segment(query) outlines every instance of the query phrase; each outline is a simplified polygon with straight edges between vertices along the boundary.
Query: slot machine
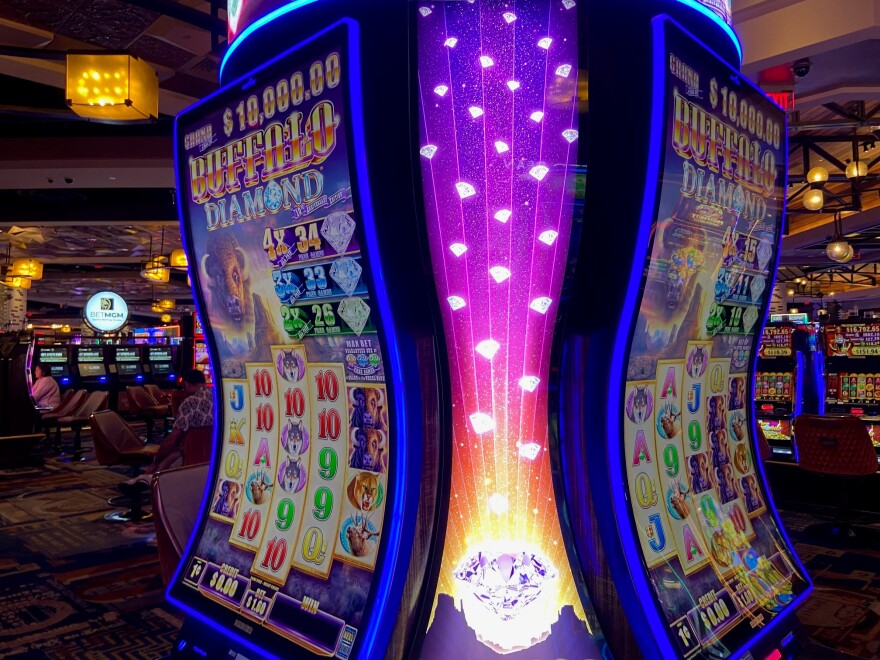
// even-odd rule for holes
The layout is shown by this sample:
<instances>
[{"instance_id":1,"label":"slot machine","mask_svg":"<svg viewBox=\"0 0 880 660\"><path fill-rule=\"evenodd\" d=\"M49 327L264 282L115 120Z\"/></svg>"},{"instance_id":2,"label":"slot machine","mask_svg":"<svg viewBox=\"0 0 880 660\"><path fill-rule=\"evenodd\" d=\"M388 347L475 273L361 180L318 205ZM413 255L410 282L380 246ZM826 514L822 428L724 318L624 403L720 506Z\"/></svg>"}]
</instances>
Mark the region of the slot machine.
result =
<instances>
[{"instance_id":1,"label":"slot machine","mask_svg":"<svg viewBox=\"0 0 880 660\"><path fill-rule=\"evenodd\" d=\"M165 345L161 346L149 346L146 348L147 352L147 361L152 382L161 385L168 385L174 383L177 376L176 365L178 359L177 355L179 351L178 347L170 345Z\"/></svg>"},{"instance_id":2,"label":"slot machine","mask_svg":"<svg viewBox=\"0 0 880 660\"><path fill-rule=\"evenodd\" d=\"M30 378L29 371L33 337L31 333L0 333L0 436L19 435L32 433L39 421L39 417L30 394Z\"/></svg>"},{"instance_id":3,"label":"slot machine","mask_svg":"<svg viewBox=\"0 0 880 660\"><path fill-rule=\"evenodd\" d=\"M108 371L107 367L108 355L107 347L101 345L75 346L71 365L75 386L80 389L95 390L101 390L108 389Z\"/></svg>"},{"instance_id":4,"label":"slot machine","mask_svg":"<svg viewBox=\"0 0 880 660\"><path fill-rule=\"evenodd\" d=\"M556 394L561 485L571 522L576 560L583 572L604 634L615 653L653 658L793 658L795 611L811 590L811 583L779 520L758 455L752 401L758 346L776 271L785 203L787 147L785 113L739 72L740 47L729 25L729 2L590 2L588 36L600 59L590 59L588 130L581 133L588 171L583 229L573 281L563 295L569 300L566 330L554 353L561 369Z\"/></svg>"},{"instance_id":5,"label":"slot machine","mask_svg":"<svg viewBox=\"0 0 880 660\"><path fill-rule=\"evenodd\" d=\"M108 367L109 372L113 377L113 383L116 389L123 389L127 386L142 383L145 378L143 358L140 345L118 345L112 347L113 357Z\"/></svg>"},{"instance_id":6,"label":"slot machine","mask_svg":"<svg viewBox=\"0 0 880 660\"><path fill-rule=\"evenodd\" d=\"M880 323L864 322L830 324L825 327L826 386L825 393L826 411L831 414L848 414L858 416L866 423L874 445L880 453Z\"/></svg>"},{"instance_id":7,"label":"slot machine","mask_svg":"<svg viewBox=\"0 0 880 660\"><path fill-rule=\"evenodd\" d=\"M329 0L318 2L245 2L229 14L231 45L221 67L222 89L177 116L175 143L182 232L204 335L204 353L195 337L195 364L211 368L216 406L214 450L200 518L167 596L188 614L175 653L214 657L235 651L249 657L379 657L389 648L410 649L430 612L428 563L437 537L440 407L430 295L417 229L412 154L407 132L390 128L409 125L407 42L387 42L388 30L407 30L407 2L367 4Z\"/></svg>"},{"instance_id":8,"label":"slot machine","mask_svg":"<svg viewBox=\"0 0 880 660\"><path fill-rule=\"evenodd\" d=\"M70 369L68 364L69 360L70 348L66 345L38 345L34 347L30 372L32 375L32 368L38 364L42 364L48 368L49 374L57 381L62 392L67 388L71 386L71 376Z\"/></svg>"},{"instance_id":9,"label":"slot machine","mask_svg":"<svg viewBox=\"0 0 880 660\"><path fill-rule=\"evenodd\" d=\"M204 329L197 313L194 316L194 333L193 342L192 367L203 372L208 386L213 386L212 368L205 338Z\"/></svg>"}]
</instances>

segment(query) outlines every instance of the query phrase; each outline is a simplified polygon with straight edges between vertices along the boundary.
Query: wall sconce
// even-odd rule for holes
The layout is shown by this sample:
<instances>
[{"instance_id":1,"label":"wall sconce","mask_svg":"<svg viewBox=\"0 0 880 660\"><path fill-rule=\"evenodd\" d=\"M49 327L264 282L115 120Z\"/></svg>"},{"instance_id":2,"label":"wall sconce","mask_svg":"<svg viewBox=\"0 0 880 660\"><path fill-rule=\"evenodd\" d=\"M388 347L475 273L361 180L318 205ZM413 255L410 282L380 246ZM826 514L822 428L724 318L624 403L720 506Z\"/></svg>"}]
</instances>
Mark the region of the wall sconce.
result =
<instances>
[{"instance_id":1,"label":"wall sconce","mask_svg":"<svg viewBox=\"0 0 880 660\"><path fill-rule=\"evenodd\" d=\"M67 53L66 101L73 111L80 116L95 120L120 121L146 120L158 117L158 78L155 70L145 62L131 55L89 52L85 53Z\"/></svg>"},{"instance_id":2,"label":"wall sconce","mask_svg":"<svg viewBox=\"0 0 880 660\"><path fill-rule=\"evenodd\" d=\"M178 268L188 268L188 262L187 257L183 249L176 249L171 252L169 263L171 267Z\"/></svg>"},{"instance_id":3,"label":"wall sconce","mask_svg":"<svg viewBox=\"0 0 880 660\"><path fill-rule=\"evenodd\" d=\"M41 279L43 275L43 267L42 263L34 259L17 259L12 263L10 275L14 276L25 277L31 279Z\"/></svg>"},{"instance_id":4,"label":"wall sconce","mask_svg":"<svg viewBox=\"0 0 880 660\"><path fill-rule=\"evenodd\" d=\"M140 273L142 277L151 282L156 283L165 283L169 282L170 276L170 268L159 261L152 260L144 263Z\"/></svg>"},{"instance_id":5,"label":"wall sconce","mask_svg":"<svg viewBox=\"0 0 880 660\"><path fill-rule=\"evenodd\" d=\"M846 177L850 179L863 177L867 175L868 171L867 162L856 160L854 161L848 162L845 172L846 172Z\"/></svg>"}]
</instances>

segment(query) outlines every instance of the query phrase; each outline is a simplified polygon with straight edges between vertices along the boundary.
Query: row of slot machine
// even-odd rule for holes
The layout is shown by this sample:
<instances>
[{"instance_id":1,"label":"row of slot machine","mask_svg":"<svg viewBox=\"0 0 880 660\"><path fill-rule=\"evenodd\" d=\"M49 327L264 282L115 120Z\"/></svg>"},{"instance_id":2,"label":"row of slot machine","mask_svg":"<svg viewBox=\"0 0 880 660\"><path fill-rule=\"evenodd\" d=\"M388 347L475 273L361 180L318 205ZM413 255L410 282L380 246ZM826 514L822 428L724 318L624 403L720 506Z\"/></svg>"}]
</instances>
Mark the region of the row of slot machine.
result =
<instances>
[{"instance_id":1,"label":"row of slot machine","mask_svg":"<svg viewBox=\"0 0 880 660\"><path fill-rule=\"evenodd\" d=\"M798 414L843 414L857 416L865 422L874 445L880 453L880 323L866 320L822 325L810 322L805 314L771 316L771 322L765 326L759 350L759 358L754 387L755 413L776 457L781 460L797 460L792 438L794 431L792 422Z\"/></svg>"},{"instance_id":2,"label":"row of slot machine","mask_svg":"<svg viewBox=\"0 0 880 660\"><path fill-rule=\"evenodd\" d=\"M383 2L250 0L229 5L229 48L221 66L221 89L177 116L175 146L181 228L215 384L215 446L197 523L168 589L168 598L188 615L173 653L179 657L492 658L792 658L792 615L812 587L778 519L756 451L749 391L781 237L786 157L784 113L737 71L741 57L725 0L580 0ZM602 315L595 312L597 282L602 282Z\"/></svg>"}]
</instances>

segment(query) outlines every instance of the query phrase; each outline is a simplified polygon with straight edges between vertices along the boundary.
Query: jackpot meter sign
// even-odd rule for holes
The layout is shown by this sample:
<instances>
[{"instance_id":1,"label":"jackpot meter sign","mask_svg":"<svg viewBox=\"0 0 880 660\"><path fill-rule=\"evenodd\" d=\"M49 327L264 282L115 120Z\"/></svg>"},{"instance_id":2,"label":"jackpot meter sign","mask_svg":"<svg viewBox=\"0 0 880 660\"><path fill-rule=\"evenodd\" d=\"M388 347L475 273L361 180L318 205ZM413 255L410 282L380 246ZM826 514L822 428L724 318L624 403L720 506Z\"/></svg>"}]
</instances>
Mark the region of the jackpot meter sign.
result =
<instances>
[{"instance_id":1,"label":"jackpot meter sign","mask_svg":"<svg viewBox=\"0 0 880 660\"><path fill-rule=\"evenodd\" d=\"M319 655L348 657L358 636L382 540L396 430L389 425L391 402L384 378L383 357L364 244L363 217L351 184L346 26L339 26L252 73L249 84L233 84L178 118L179 184L185 200L185 232L197 269L206 339L213 347L222 445L217 449L208 510L170 594L174 599L209 617L230 632L272 649L281 638Z\"/></svg>"},{"instance_id":2,"label":"jackpot meter sign","mask_svg":"<svg viewBox=\"0 0 880 660\"><path fill-rule=\"evenodd\" d=\"M657 21L654 36L663 44L655 66L655 89L662 89L663 125L659 183L650 250L634 334L630 343L623 403L620 459L624 462L631 516L655 600L681 656L726 657L743 648L756 633L793 604L807 586L798 563L777 524L756 468L749 393L751 365L769 292L768 280L774 266L782 213L785 152L784 114L740 76L670 21ZM778 345L790 346L790 335L782 334Z\"/></svg>"}]
</instances>

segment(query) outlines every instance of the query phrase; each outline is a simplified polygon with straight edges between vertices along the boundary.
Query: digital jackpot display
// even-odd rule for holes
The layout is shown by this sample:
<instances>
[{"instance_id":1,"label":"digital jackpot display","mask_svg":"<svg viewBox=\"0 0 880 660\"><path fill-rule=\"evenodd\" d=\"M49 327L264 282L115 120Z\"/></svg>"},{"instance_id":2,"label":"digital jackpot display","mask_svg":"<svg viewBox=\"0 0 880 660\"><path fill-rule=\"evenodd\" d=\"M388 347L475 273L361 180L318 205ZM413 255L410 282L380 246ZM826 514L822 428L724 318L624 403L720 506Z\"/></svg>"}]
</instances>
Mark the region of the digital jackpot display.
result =
<instances>
[{"instance_id":1,"label":"digital jackpot display","mask_svg":"<svg viewBox=\"0 0 880 660\"><path fill-rule=\"evenodd\" d=\"M648 262L636 306L638 314L629 343L619 456L625 468L628 507L652 593L681 657L727 657L737 652L808 588L798 562L778 525L755 465L750 376L776 256L784 198L786 133L783 112L767 100L761 92L670 20L655 19L655 107L662 107L662 126L654 129L662 143Z\"/></svg>"},{"instance_id":2,"label":"digital jackpot display","mask_svg":"<svg viewBox=\"0 0 880 660\"><path fill-rule=\"evenodd\" d=\"M212 349L221 443L215 450L209 505L168 596L223 631L274 655L294 644L319 655L347 658L357 640L388 521L385 515L396 484L389 482L396 440L390 385L385 382L385 360L365 240L364 217L353 181L348 97L350 24L344 22L288 52L180 115L177 128L179 190L185 191L184 235L197 269L205 336ZM196 363L203 360L197 343Z\"/></svg>"},{"instance_id":3,"label":"digital jackpot display","mask_svg":"<svg viewBox=\"0 0 880 660\"><path fill-rule=\"evenodd\" d=\"M794 326L765 326L763 330L762 337L759 346L759 357L765 358L780 357L792 357Z\"/></svg>"},{"instance_id":4,"label":"digital jackpot display","mask_svg":"<svg viewBox=\"0 0 880 660\"><path fill-rule=\"evenodd\" d=\"M548 387L551 344L572 229L578 132L578 28L576 3L557 0L511 4L490 0L419 3L417 19L420 110L420 156L428 237L447 345L452 403L452 474L448 521L433 612L421 658L487 657L521 651L530 658L557 658L565 647L568 657L597 658L603 656L604 640L590 602L579 594L567 557L555 497L548 450Z\"/></svg>"},{"instance_id":5,"label":"digital jackpot display","mask_svg":"<svg viewBox=\"0 0 880 660\"><path fill-rule=\"evenodd\" d=\"M872 323L854 323L852 324L830 325L825 326L825 349L827 357L880 357L880 324Z\"/></svg>"}]
</instances>

